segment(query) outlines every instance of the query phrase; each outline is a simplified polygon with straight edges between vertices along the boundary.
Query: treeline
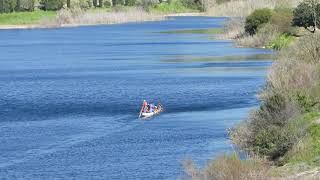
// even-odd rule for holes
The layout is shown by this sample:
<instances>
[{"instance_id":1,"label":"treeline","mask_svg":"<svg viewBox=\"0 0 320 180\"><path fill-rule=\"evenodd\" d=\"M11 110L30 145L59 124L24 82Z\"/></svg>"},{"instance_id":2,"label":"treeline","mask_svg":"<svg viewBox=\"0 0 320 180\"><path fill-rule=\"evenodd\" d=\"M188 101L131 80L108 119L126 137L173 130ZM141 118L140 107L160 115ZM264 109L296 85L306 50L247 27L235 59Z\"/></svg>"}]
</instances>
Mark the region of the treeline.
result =
<instances>
[{"instance_id":1,"label":"treeline","mask_svg":"<svg viewBox=\"0 0 320 180\"><path fill-rule=\"evenodd\" d=\"M70 8L77 7L83 9L88 9L93 7L96 8L100 8L104 7L107 8L115 6L137 6L148 7L156 5L161 3L165 3L169 4L179 2L178 4L187 8L201 10L202 4L202 0L0 0L0 13L7 13L25 11L33 11L37 9L48 11L54 11L62 9L64 7Z\"/></svg>"}]
</instances>

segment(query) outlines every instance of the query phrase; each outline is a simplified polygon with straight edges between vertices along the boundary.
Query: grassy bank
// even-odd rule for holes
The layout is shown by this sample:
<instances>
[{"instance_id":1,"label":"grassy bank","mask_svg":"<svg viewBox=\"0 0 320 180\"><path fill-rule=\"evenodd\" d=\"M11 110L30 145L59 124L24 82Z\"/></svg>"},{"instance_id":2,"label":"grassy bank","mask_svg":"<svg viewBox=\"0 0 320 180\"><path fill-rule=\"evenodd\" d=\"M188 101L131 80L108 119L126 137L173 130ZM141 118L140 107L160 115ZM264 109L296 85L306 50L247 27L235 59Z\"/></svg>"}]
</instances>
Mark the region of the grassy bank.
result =
<instances>
[{"instance_id":1,"label":"grassy bank","mask_svg":"<svg viewBox=\"0 0 320 180\"><path fill-rule=\"evenodd\" d=\"M56 12L52 11L42 11L38 10L40 11L26 12L18 12L10 13L0 14L0 25L21 25L38 24L43 18L47 18L51 19L55 17L56 16Z\"/></svg>"}]
</instances>

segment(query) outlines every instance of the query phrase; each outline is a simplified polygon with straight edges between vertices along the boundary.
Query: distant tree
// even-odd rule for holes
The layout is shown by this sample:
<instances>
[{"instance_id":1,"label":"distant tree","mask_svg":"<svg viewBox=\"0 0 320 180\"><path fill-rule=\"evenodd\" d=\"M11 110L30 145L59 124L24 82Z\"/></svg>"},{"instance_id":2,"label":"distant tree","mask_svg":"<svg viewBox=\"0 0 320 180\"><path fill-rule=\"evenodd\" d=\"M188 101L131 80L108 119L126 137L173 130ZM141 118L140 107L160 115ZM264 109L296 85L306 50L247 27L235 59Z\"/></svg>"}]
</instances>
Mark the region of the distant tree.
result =
<instances>
[{"instance_id":1,"label":"distant tree","mask_svg":"<svg viewBox=\"0 0 320 180\"><path fill-rule=\"evenodd\" d=\"M6 13L13 12L15 10L16 6L16 0L1 0L0 5L1 14L2 13Z\"/></svg>"},{"instance_id":2,"label":"distant tree","mask_svg":"<svg viewBox=\"0 0 320 180\"><path fill-rule=\"evenodd\" d=\"M136 0L125 0L125 5L128 6L134 6L136 4Z\"/></svg>"},{"instance_id":3,"label":"distant tree","mask_svg":"<svg viewBox=\"0 0 320 180\"><path fill-rule=\"evenodd\" d=\"M43 5L43 9L46 10L59 10L63 7L64 3L64 0L40 0L40 4Z\"/></svg>"},{"instance_id":4,"label":"distant tree","mask_svg":"<svg viewBox=\"0 0 320 180\"><path fill-rule=\"evenodd\" d=\"M93 0L93 6L96 7L98 6L98 4L97 0Z\"/></svg>"},{"instance_id":5,"label":"distant tree","mask_svg":"<svg viewBox=\"0 0 320 180\"><path fill-rule=\"evenodd\" d=\"M258 29L261 25L266 23L269 22L272 16L272 12L271 10L267 8L262 8L264 9L260 9L256 10L246 18L245 27L245 32L251 35L254 35L257 31Z\"/></svg>"},{"instance_id":6,"label":"distant tree","mask_svg":"<svg viewBox=\"0 0 320 180\"><path fill-rule=\"evenodd\" d=\"M103 7L103 0L99 0L99 7Z\"/></svg>"},{"instance_id":7,"label":"distant tree","mask_svg":"<svg viewBox=\"0 0 320 180\"><path fill-rule=\"evenodd\" d=\"M111 2L108 0L107 0L103 2L103 7L109 8L110 6L111 8Z\"/></svg>"},{"instance_id":8,"label":"distant tree","mask_svg":"<svg viewBox=\"0 0 320 180\"><path fill-rule=\"evenodd\" d=\"M292 23L294 26L303 27L308 30L312 32L314 32L319 28L320 22L320 4L319 0L305 0L305 1L301 3L294 9L293 16L293 21ZM309 28L311 27L312 29L310 30Z\"/></svg>"},{"instance_id":9,"label":"distant tree","mask_svg":"<svg viewBox=\"0 0 320 180\"><path fill-rule=\"evenodd\" d=\"M71 8L71 0L67 0L67 7L70 8Z\"/></svg>"},{"instance_id":10,"label":"distant tree","mask_svg":"<svg viewBox=\"0 0 320 180\"><path fill-rule=\"evenodd\" d=\"M18 11L20 11L20 0L16 0L16 6L15 10Z\"/></svg>"}]
</instances>

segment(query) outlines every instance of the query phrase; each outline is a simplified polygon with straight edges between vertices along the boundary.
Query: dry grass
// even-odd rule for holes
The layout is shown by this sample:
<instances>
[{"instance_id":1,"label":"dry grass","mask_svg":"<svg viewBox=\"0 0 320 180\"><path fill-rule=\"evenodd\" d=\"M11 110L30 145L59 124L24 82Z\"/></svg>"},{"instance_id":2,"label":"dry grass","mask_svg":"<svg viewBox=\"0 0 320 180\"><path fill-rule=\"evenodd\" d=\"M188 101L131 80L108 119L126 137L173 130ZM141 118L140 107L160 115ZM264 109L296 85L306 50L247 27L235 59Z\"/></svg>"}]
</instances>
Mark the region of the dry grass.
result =
<instances>
[{"instance_id":1,"label":"dry grass","mask_svg":"<svg viewBox=\"0 0 320 180\"><path fill-rule=\"evenodd\" d=\"M72 10L64 9L60 10L57 14L56 18L52 20L44 19L40 24L40 26L49 27L56 27L71 26L84 25L107 24L115 24L132 22L155 21L164 20L165 18L164 16L147 12L142 9L137 8L133 8L128 10L123 11L111 12L98 11L94 12L88 11L84 11L80 9L70 9Z\"/></svg>"},{"instance_id":2,"label":"dry grass","mask_svg":"<svg viewBox=\"0 0 320 180\"><path fill-rule=\"evenodd\" d=\"M189 179L194 180L258 180L256 179L263 180L270 179L269 175L268 175L270 167L266 162L266 161L255 156L249 158L245 160L242 160L235 154L231 155L223 155L214 160L211 161L202 169L197 168L193 161L190 160L183 162L184 168L187 175Z\"/></svg>"},{"instance_id":3,"label":"dry grass","mask_svg":"<svg viewBox=\"0 0 320 180\"><path fill-rule=\"evenodd\" d=\"M223 29L223 33L221 35L217 36L222 39L236 39L240 37L245 33L244 31L245 23L245 19L243 18L230 17L226 22Z\"/></svg>"},{"instance_id":4,"label":"dry grass","mask_svg":"<svg viewBox=\"0 0 320 180\"><path fill-rule=\"evenodd\" d=\"M266 24L265 26L260 29L258 33L252 36L250 35L244 35L243 37L236 39L235 44L240 47L245 47L262 48L267 44L269 44L272 40L276 39L279 34L278 29L272 25L270 24Z\"/></svg>"},{"instance_id":5,"label":"dry grass","mask_svg":"<svg viewBox=\"0 0 320 180\"><path fill-rule=\"evenodd\" d=\"M261 8L269 8L273 9L277 6L284 6L282 5L291 6L297 6L297 4L302 1L300 0L231 0L231 1L219 4L215 3L215 0L207 0L206 11L209 15L218 16L239 17L244 17L248 15L254 11L255 10Z\"/></svg>"}]
</instances>

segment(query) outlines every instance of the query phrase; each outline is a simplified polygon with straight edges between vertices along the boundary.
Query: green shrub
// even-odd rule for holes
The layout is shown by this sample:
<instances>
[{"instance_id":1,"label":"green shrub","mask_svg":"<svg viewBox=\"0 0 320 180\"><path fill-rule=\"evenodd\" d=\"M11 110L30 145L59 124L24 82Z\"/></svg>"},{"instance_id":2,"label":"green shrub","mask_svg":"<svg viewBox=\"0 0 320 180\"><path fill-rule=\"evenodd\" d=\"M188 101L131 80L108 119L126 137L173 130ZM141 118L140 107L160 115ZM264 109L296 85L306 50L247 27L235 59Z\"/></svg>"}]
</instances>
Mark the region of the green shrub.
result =
<instances>
[{"instance_id":1,"label":"green shrub","mask_svg":"<svg viewBox=\"0 0 320 180\"><path fill-rule=\"evenodd\" d=\"M46 10L59 10L63 7L64 3L64 0L40 0L40 4L44 5L43 6L43 9Z\"/></svg>"},{"instance_id":2,"label":"green shrub","mask_svg":"<svg viewBox=\"0 0 320 180\"><path fill-rule=\"evenodd\" d=\"M270 9L264 8L265 9L260 9L256 10L246 18L245 27L245 32L251 35L254 35L257 31L258 29L261 25L266 23L269 22L272 16L272 12Z\"/></svg>"},{"instance_id":3,"label":"green shrub","mask_svg":"<svg viewBox=\"0 0 320 180\"><path fill-rule=\"evenodd\" d=\"M2 13L6 13L13 12L16 6L16 0L1 0L0 3L0 12Z\"/></svg>"},{"instance_id":4,"label":"green shrub","mask_svg":"<svg viewBox=\"0 0 320 180\"><path fill-rule=\"evenodd\" d=\"M288 34L282 34L279 36L274 40L267 45L267 48L278 50L280 50L287 47L293 42L294 38L294 37Z\"/></svg>"},{"instance_id":5,"label":"green shrub","mask_svg":"<svg viewBox=\"0 0 320 180\"><path fill-rule=\"evenodd\" d=\"M311 27L315 28L313 27L315 26L314 19L314 14L312 10L313 8L311 4L306 1L305 1L296 6L298 7L294 9L293 14L293 19L292 23L294 26L303 27L309 30L308 28ZM317 4L315 8L316 8L316 17L318 26L320 27L320 4Z\"/></svg>"}]
</instances>

